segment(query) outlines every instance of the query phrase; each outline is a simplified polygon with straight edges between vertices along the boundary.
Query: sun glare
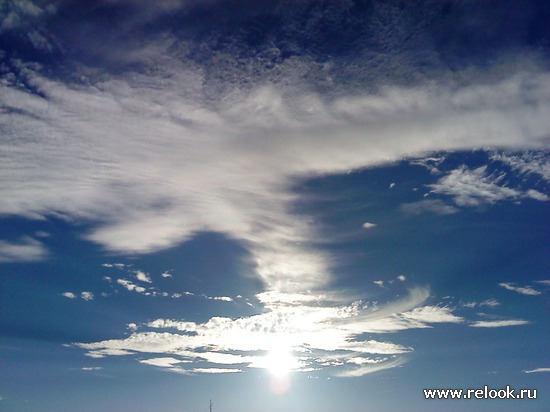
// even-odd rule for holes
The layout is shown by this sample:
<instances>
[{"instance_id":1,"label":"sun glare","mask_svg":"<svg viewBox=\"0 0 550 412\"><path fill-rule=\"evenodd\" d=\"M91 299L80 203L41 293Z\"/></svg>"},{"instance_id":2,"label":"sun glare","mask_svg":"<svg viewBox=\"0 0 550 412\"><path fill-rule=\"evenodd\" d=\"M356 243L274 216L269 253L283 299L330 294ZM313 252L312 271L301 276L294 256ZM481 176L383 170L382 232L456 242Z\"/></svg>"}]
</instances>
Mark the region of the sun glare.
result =
<instances>
[{"instance_id":1,"label":"sun glare","mask_svg":"<svg viewBox=\"0 0 550 412\"><path fill-rule=\"evenodd\" d=\"M290 351L286 348L275 348L269 352L265 359L265 366L273 376L278 377L283 377L289 375L290 372L298 366L298 362L292 355Z\"/></svg>"}]
</instances>

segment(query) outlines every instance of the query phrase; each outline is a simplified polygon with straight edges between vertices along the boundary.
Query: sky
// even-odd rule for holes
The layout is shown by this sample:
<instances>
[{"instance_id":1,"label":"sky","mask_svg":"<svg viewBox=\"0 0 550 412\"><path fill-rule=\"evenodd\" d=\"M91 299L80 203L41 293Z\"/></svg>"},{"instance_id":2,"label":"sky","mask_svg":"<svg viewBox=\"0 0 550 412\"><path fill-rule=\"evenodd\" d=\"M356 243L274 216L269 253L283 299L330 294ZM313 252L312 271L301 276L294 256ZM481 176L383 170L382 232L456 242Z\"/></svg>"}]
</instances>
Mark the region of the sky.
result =
<instances>
[{"instance_id":1,"label":"sky","mask_svg":"<svg viewBox=\"0 0 550 412\"><path fill-rule=\"evenodd\" d=\"M549 3L544 1L161 0L154 2L143 0L9 0L0 2L0 405L1 411L208 411L242 412L425 411L547 411L550 406L550 258L550 134ZM537 399L426 400L423 389L484 389L536 389Z\"/></svg>"}]
</instances>

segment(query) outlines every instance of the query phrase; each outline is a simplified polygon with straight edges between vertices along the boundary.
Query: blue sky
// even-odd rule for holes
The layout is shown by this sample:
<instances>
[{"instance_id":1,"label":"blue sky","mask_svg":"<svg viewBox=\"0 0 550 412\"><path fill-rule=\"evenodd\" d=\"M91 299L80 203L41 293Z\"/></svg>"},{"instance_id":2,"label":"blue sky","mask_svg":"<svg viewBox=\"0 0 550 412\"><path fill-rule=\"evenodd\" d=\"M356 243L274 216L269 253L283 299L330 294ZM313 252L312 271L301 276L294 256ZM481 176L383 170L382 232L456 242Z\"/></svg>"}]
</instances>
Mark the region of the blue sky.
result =
<instances>
[{"instance_id":1,"label":"blue sky","mask_svg":"<svg viewBox=\"0 0 550 412\"><path fill-rule=\"evenodd\" d=\"M0 409L8 411L190 411L207 410L211 399L218 411L461 410L547 410L549 372L549 180L550 86L548 67L548 35L543 28L549 7L543 2L480 4L476 2L327 2L165 1L117 0L87 2L19 0L0 4L0 282L1 367ZM538 389L537 400L424 400L423 388L484 388Z\"/></svg>"}]
</instances>

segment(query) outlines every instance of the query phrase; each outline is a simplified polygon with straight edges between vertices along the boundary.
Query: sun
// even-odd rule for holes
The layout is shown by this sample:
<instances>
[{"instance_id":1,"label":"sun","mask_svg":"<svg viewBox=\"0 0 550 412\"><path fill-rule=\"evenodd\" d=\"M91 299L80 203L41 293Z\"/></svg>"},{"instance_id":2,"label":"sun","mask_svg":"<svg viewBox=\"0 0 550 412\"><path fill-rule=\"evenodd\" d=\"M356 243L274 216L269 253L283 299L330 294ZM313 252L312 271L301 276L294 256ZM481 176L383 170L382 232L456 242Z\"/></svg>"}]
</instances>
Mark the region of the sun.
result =
<instances>
[{"instance_id":1,"label":"sun","mask_svg":"<svg viewBox=\"0 0 550 412\"><path fill-rule=\"evenodd\" d=\"M278 394L282 394L288 391L291 385L291 372L300 368L300 362L292 355L292 351L288 346L282 345L278 345L273 347L263 359L262 362L262 366L269 371L271 376L270 383L270 388L273 393Z\"/></svg>"},{"instance_id":2,"label":"sun","mask_svg":"<svg viewBox=\"0 0 550 412\"><path fill-rule=\"evenodd\" d=\"M284 347L276 347L267 354L265 358L265 366L268 371L275 377L281 378L289 375L291 371L298 367L298 363L297 359L292 356L291 352L288 348Z\"/></svg>"}]
</instances>

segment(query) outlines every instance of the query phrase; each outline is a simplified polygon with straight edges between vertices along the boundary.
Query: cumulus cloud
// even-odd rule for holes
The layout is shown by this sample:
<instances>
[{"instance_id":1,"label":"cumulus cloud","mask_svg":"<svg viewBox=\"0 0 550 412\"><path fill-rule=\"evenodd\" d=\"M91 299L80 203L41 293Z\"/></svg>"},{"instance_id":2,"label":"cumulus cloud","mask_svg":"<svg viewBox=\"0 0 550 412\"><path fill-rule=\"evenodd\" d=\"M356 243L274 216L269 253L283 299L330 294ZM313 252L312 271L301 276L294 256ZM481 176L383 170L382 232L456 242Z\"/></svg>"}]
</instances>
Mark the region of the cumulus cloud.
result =
<instances>
[{"instance_id":1,"label":"cumulus cloud","mask_svg":"<svg viewBox=\"0 0 550 412\"><path fill-rule=\"evenodd\" d=\"M126 279L117 279L117 283L121 285L129 291L134 291L138 293L145 293L147 289L141 286L139 286L130 281Z\"/></svg>"},{"instance_id":2,"label":"cumulus cloud","mask_svg":"<svg viewBox=\"0 0 550 412\"><path fill-rule=\"evenodd\" d=\"M216 300L229 302L233 302L233 298L225 296L216 296L212 297L206 297L211 300Z\"/></svg>"},{"instance_id":3,"label":"cumulus cloud","mask_svg":"<svg viewBox=\"0 0 550 412\"><path fill-rule=\"evenodd\" d=\"M364 222L366 223L363 223L362 227L366 229L369 229L377 226L377 224L369 222Z\"/></svg>"},{"instance_id":4,"label":"cumulus cloud","mask_svg":"<svg viewBox=\"0 0 550 412\"><path fill-rule=\"evenodd\" d=\"M541 292L529 286L517 286L516 284L512 283L503 282L498 285L508 290L516 292L525 295L539 295L543 292Z\"/></svg>"},{"instance_id":5,"label":"cumulus cloud","mask_svg":"<svg viewBox=\"0 0 550 412\"><path fill-rule=\"evenodd\" d=\"M66 297L70 299L75 299L77 297L74 293L70 292L65 292L62 294L65 298Z\"/></svg>"},{"instance_id":6,"label":"cumulus cloud","mask_svg":"<svg viewBox=\"0 0 550 412\"><path fill-rule=\"evenodd\" d=\"M12 242L3 240L0 240L0 263L23 262L30 262L43 260L49 255L43 243L35 239L28 237L23 237L16 242Z\"/></svg>"},{"instance_id":7,"label":"cumulus cloud","mask_svg":"<svg viewBox=\"0 0 550 412\"><path fill-rule=\"evenodd\" d=\"M81 297L82 299L87 301L94 300L94 294L91 292L87 291L83 291L82 293L81 291Z\"/></svg>"},{"instance_id":8,"label":"cumulus cloud","mask_svg":"<svg viewBox=\"0 0 550 412\"><path fill-rule=\"evenodd\" d=\"M139 270L135 272L136 276L137 279L142 282L148 283L152 283L151 277L147 274Z\"/></svg>"}]
</instances>

